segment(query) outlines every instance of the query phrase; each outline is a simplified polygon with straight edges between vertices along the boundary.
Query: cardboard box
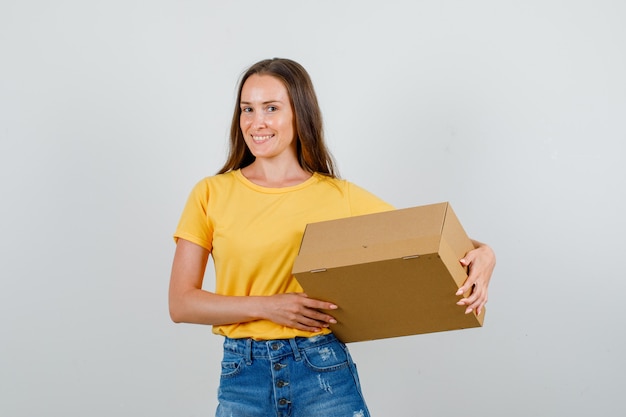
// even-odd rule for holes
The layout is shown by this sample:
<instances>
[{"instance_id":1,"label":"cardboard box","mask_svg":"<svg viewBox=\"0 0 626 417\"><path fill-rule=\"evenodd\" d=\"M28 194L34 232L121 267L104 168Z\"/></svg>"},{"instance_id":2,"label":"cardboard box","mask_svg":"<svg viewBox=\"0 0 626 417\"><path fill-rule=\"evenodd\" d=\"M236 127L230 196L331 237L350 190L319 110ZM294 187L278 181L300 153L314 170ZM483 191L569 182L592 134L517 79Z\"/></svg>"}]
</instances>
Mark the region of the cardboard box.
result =
<instances>
[{"instance_id":1,"label":"cardboard box","mask_svg":"<svg viewBox=\"0 0 626 417\"><path fill-rule=\"evenodd\" d=\"M484 309L479 317L475 313L465 314L466 307L455 305L461 297L454 295L467 278L467 270L458 262L473 246L448 202L316 223L307 225L293 271L296 278L310 297L335 303L340 309L328 311L339 323L330 327L337 337L345 343L483 326Z\"/></svg>"}]
</instances>

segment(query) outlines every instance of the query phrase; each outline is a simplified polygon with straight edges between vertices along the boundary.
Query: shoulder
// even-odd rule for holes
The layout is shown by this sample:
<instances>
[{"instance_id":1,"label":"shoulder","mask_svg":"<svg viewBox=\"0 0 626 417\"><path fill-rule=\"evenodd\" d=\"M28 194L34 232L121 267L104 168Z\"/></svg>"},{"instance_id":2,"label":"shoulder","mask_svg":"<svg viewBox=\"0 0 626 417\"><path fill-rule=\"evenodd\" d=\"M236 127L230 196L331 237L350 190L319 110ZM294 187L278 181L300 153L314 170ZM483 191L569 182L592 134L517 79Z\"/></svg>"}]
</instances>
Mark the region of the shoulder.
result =
<instances>
[{"instance_id":1,"label":"shoulder","mask_svg":"<svg viewBox=\"0 0 626 417\"><path fill-rule=\"evenodd\" d=\"M347 180L345 186L348 191L350 200L353 208L353 215L358 215L367 214L384 211L393 210L394 206L373 193L358 185Z\"/></svg>"},{"instance_id":2,"label":"shoulder","mask_svg":"<svg viewBox=\"0 0 626 417\"><path fill-rule=\"evenodd\" d=\"M316 172L312 174L318 181L319 184L336 186L343 187L349 182L346 180Z\"/></svg>"},{"instance_id":3,"label":"shoulder","mask_svg":"<svg viewBox=\"0 0 626 417\"><path fill-rule=\"evenodd\" d=\"M320 174L315 174L319 179L319 184L325 184L339 191L342 199L348 203L350 207L351 215L357 215L390 210L394 210L393 206L360 186L348 180L331 177Z\"/></svg>"},{"instance_id":4,"label":"shoulder","mask_svg":"<svg viewBox=\"0 0 626 417\"><path fill-rule=\"evenodd\" d=\"M194 191L199 192L207 192L211 189L216 187L220 187L226 185L231 184L236 181L236 176L234 172L230 171L230 172L205 177L195 183L194 187Z\"/></svg>"}]
</instances>

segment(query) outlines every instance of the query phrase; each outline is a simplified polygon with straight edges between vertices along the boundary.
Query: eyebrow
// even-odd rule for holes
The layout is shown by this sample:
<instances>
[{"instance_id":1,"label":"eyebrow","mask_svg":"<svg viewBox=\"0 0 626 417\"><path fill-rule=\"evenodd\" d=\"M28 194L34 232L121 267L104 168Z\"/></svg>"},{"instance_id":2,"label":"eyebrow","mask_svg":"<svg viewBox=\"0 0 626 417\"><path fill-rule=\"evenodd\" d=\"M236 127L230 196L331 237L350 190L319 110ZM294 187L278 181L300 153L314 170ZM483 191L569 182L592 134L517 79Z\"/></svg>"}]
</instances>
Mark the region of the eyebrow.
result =
<instances>
[{"instance_id":1,"label":"eyebrow","mask_svg":"<svg viewBox=\"0 0 626 417\"><path fill-rule=\"evenodd\" d=\"M279 100L270 100L260 103L264 105L275 103L278 103L283 104L283 101ZM241 100L243 101L240 101L240 104L244 104L248 105L253 103L246 101Z\"/></svg>"}]
</instances>

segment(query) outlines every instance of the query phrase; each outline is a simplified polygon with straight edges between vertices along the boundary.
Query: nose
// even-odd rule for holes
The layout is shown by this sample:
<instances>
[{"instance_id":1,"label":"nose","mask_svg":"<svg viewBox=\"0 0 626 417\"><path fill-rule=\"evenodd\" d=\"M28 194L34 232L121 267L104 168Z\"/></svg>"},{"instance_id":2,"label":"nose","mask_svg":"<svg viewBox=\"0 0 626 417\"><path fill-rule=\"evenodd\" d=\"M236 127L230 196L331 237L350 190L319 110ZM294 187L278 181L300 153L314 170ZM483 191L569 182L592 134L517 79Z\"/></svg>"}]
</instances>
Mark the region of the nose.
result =
<instances>
[{"instance_id":1,"label":"nose","mask_svg":"<svg viewBox=\"0 0 626 417\"><path fill-rule=\"evenodd\" d=\"M265 125L265 117L263 113L261 112L255 112L253 113L252 122L252 126L255 128L264 127Z\"/></svg>"}]
</instances>

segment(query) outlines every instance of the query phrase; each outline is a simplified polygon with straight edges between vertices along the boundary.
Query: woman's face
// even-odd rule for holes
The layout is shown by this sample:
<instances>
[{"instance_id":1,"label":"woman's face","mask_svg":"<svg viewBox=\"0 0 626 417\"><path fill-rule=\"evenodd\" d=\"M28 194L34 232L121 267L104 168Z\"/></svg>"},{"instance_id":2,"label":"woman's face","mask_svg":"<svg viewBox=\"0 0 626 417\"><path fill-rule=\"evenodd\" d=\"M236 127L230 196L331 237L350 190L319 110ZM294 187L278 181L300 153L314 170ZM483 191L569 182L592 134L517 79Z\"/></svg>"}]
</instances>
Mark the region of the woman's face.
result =
<instances>
[{"instance_id":1,"label":"woman's face","mask_svg":"<svg viewBox=\"0 0 626 417\"><path fill-rule=\"evenodd\" d=\"M242 87L240 107L241 111L240 122L240 127L247 145L253 155L258 159L297 158L296 153L295 128L294 117L289 95L286 88L282 82L273 76L254 74L247 79Z\"/></svg>"}]
</instances>

